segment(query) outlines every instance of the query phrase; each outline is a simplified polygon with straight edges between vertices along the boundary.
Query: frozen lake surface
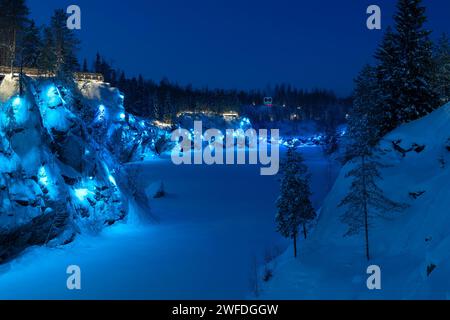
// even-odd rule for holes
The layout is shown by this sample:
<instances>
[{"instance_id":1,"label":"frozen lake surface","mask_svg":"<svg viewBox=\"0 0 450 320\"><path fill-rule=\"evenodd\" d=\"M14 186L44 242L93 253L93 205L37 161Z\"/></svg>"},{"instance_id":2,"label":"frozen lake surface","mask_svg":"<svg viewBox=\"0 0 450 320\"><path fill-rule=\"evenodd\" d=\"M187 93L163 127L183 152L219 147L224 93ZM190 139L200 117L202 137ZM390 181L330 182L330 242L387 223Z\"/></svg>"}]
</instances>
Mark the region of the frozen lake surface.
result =
<instances>
[{"instance_id":1,"label":"frozen lake surface","mask_svg":"<svg viewBox=\"0 0 450 320\"><path fill-rule=\"evenodd\" d=\"M119 224L104 230L99 236L81 236L72 244L59 248L31 248L15 261L0 267L0 299L241 299L249 297L249 285L252 262L255 256L260 261L268 248L286 249L288 242L275 232L274 218L276 210L275 203L279 190L278 176L260 176L259 166L174 166L168 158L132 165L139 169L139 184L149 187L163 181L168 195L161 199L151 199L150 205L153 215L159 218L158 224L140 223ZM319 206L335 174L324 161L320 147L301 149L313 176L312 186L314 205ZM66 268L70 265L78 265L81 269L81 291L69 291L66 287Z\"/></svg>"}]
</instances>

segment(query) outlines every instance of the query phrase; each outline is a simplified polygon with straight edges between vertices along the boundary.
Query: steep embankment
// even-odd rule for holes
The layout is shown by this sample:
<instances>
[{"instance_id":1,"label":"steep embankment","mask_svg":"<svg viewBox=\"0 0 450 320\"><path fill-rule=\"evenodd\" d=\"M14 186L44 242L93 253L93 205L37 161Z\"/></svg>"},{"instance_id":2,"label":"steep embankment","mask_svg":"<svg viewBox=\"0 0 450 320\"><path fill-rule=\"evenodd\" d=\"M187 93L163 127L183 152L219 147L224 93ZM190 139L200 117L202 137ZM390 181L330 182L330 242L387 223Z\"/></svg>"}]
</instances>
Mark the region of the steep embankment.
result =
<instances>
[{"instance_id":1,"label":"steep embankment","mask_svg":"<svg viewBox=\"0 0 450 320\"><path fill-rule=\"evenodd\" d=\"M272 298L299 298L303 299L326 298L334 299L349 298L379 299L428 298L445 299L450 297L450 161L450 103L425 117L412 123L404 125L387 135L381 142L380 162L388 166L380 170L383 178L378 184L389 198L410 205L404 211L384 218L375 216L371 219L370 242L373 259L369 263L364 259L364 240L362 236L342 237L348 228L340 220L345 208L337 207L348 191L351 181L346 175L354 165L348 163L342 170L333 188L324 203L317 226L311 238L300 244L301 257L296 260L292 259L290 250L277 260L277 265L273 279L264 285L263 297ZM366 268L372 264L380 265L382 278L382 290L369 291L366 285Z\"/></svg>"}]
</instances>

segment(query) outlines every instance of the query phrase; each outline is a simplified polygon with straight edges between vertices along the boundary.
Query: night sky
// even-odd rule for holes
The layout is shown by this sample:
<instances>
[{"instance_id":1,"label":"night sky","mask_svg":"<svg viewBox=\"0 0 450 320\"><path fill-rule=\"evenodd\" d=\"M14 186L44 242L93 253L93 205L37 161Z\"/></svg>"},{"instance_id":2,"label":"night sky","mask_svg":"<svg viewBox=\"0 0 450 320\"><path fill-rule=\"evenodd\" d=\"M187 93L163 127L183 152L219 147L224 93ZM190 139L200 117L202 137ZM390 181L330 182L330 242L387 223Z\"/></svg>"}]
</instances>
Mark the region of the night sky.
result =
<instances>
[{"instance_id":1,"label":"night sky","mask_svg":"<svg viewBox=\"0 0 450 320\"><path fill-rule=\"evenodd\" d=\"M92 60L98 50L118 67L125 70L128 76L142 74L147 78L159 80L164 76L183 85L191 83L196 87L251 89L283 82L304 88L324 87L335 90L342 96L351 93L354 77L363 65L372 61L373 52L382 37L382 31L371 31L366 28L366 8L373 3L382 7L383 29L392 22L396 0L386 0L204 0L28 0L32 18L39 24L47 23L54 9L76 4L82 9L82 31L76 31L82 41L81 59L86 57ZM424 0L428 15L428 27L434 31L434 38L444 31L450 33L450 0Z\"/></svg>"}]
</instances>

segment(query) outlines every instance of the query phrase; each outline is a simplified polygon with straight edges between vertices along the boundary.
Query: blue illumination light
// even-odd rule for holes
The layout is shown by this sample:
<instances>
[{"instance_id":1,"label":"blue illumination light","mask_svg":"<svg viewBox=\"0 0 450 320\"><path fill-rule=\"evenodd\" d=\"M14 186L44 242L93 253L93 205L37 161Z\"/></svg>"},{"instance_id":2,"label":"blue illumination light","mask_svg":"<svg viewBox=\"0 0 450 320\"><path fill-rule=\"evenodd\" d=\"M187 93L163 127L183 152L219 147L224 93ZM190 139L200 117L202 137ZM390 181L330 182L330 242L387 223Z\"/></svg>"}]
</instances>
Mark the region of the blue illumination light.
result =
<instances>
[{"instance_id":1,"label":"blue illumination light","mask_svg":"<svg viewBox=\"0 0 450 320\"><path fill-rule=\"evenodd\" d=\"M55 90L56 92L56 88L53 86L52 86L48 88L47 92L46 96L47 94L47 98L51 98L54 97L55 93L56 94Z\"/></svg>"},{"instance_id":2,"label":"blue illumination light","mask_svg":"<svg viewBox=\"0 0 450 320\"><path fill-rule=\"evenodd\" d=\"M96 116L97 121L103 121L105 119L106 115L106 107L102 104L98 106L98 110L97 117Z\"/></svg>"},{"instance_id":3,"label":"blue illumination light","mask_svg":"<svg viewBox=\"0 0 450 320\"><path fill-rule=\"evenodd\" d=\"M19 107L21 105L22 101L23 100L19 97L21 96L16 96L18 97L15 97L12 103L12 106L15 107Z\"/></svg>"},{"instance_id":4,"label":"blue illumination light","mask_svg":"<svg viewBox=\"0 0 450 320\"><path fill-rule=\"evenodd\" d=\"M48 177L44 166L42 166L39 168L38 175L39 183L40 183L45 186L47 186L48 182Z\"/></svg>"},{"instance_id":5,"label":"blue illumination light","mask_svg":"<svg viewBox=\"0 0 450 320\"><path fill-rule=\"evenodd\" d=\"M85 201L90 192L89 191L89 190L85 188L80 188L82 189L75 189L75 196L81 201Z\"/></svg>"},{"instance_id":6,"label":"blue illumination light","mask_svg":"<svg viewBox=\"0 0 450 320\"><path fill-rule=\"evenodd\" d=\"M126 116L125 113L120 113L120 115L119 116L121 120L125 120Z\"/></svg>"},{"instance_id":7,"label":"blue illumination light","mask_svg":"<svg viewBox=\"0 0 450 320\"><path fill-rule=\"evenodd\" d=\"M51 105L56 105L60 103L61 101L64 105L65 103L65 102L62 97L59 90L56 86L52 85L47 89L46 94L47 103Z\"/></svg>"},{"instance_id":8,"label":"blue illumination light","mask_svg":"<svg viewBox=\"0 0 450 320\"><path fill-rule=\"evenodd\" d=\"M115 178L111 175L109 175L109 177L108 177L110 182L115 186L117 186Z\"/></svg>"}]
</instances>

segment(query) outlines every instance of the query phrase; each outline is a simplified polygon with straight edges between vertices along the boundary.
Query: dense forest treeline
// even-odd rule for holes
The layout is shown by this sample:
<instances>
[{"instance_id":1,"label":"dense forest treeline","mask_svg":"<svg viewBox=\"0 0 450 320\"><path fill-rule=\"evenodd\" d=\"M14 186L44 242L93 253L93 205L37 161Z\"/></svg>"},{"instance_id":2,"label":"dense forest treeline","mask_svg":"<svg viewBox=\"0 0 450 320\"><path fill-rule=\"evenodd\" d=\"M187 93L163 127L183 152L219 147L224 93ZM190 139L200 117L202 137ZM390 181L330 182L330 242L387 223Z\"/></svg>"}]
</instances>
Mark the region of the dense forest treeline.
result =
<instances>
[{"instance_id":1,"label":"dense forest treeline","mask_svg":"<svg viewBox=\"0 0 450 320\"><path fill-rule=\"evenodd\" d=\"M100 73L104 75L106 81L122 90L126 97L126 109L130 112L139 116L148 117L164 121L170 121L178 114L185 111L196 112L209 112L220 113L234 111L251 118L255 121L307 120L317 120L325 122L332 117L338 121L344 121L346 113L352 101L351 97L339 99L333 91L320 89L310 90L298 89L286 84L277 85L272 88L270 86L264 90L230 90L202 88L193 88L192 85L182 86L171 82L165 78L158 83L152 80L145 80L141 74L137 77L128 78L124 71L115 70L107 60L97 53L93 66L89 69L89 63L85 59L81 71ZM264 97L272 97L273 107L264 107Z\"/></svg>"}]
</instances>

